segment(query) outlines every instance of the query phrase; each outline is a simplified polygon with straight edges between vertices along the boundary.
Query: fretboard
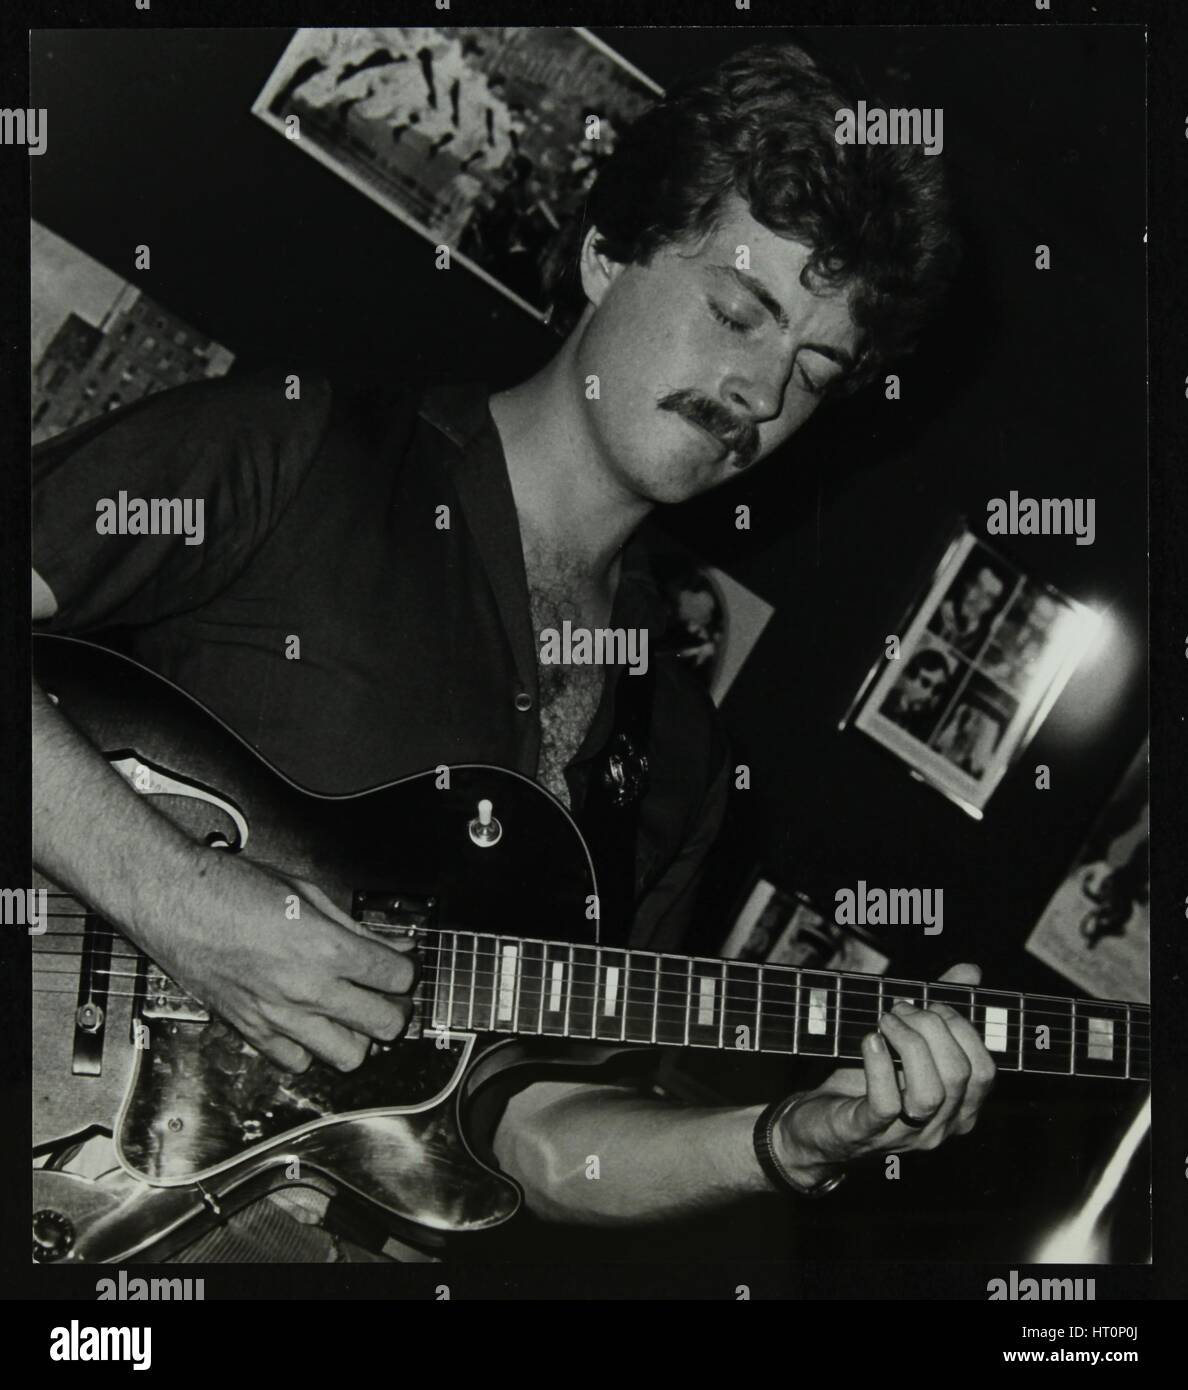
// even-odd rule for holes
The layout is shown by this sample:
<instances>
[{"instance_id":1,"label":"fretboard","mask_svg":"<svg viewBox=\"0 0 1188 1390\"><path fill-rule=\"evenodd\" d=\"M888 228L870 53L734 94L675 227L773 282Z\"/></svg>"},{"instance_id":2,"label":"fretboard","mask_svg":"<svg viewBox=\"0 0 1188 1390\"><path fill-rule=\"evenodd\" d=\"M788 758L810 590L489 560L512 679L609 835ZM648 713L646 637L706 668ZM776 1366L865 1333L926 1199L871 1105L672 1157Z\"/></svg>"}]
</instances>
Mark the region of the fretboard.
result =
<instances>
[{"instance_id":1,"label":"fretboard","mask_svg":"<svg viewBox=\"0 0 1188 1390\"><path fill-rule=\"evenodd\" d=\"M1001 1070L1085 1076L1149 1079L1150 1013L1145 1005L1016 993L976 987L569 944L441 929L424 933L421 950L426 961L423 1025L425 1032L476 1031L652 1045L683 1046L859 1060L862 1037L876 1029L879 1017L902 999L917 1007L946 1003L970 1021Z\"/></svg>"}]
</instances>

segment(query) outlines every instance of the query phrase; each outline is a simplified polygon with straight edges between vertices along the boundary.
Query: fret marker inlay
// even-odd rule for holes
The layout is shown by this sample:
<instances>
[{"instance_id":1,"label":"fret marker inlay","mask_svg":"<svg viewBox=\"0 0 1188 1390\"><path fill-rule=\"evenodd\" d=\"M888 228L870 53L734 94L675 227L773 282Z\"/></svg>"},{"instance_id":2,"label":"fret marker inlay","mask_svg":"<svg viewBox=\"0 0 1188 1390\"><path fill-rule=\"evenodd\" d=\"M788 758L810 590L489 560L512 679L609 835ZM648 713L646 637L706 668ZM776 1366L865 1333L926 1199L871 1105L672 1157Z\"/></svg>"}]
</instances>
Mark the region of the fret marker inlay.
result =
<instances>
[{"instance_id":1,"label":"fret marker inlay","mask_svg":"<svg viewBox=\"0 0 1188 1390\"><path fill-rule=\"evenodd\" d=\"M1008 1010L1002 1007L986 1006L984 1013L984 1042L988 1051L1006 1052L1008 1045Z\"/></svg>"},{"instance_id":2,"label":"fret marker inlay","mask_svg":"<svg viewBox=\"0 0 1188 1390\"><path fill-rule=\"evenodd\" d=\"M824 989L814 988L809 991L808 1024L808 1034L813 1035L823 1035L827 1033L828 1003L829 992Z\"/></svg>"},{"instance_id":3,"label":"fret marker inlay","mask_svg":"<svg viewBox=\"0 0 1188 1390\"><path fill-rule=\"evenodd\" d=\"M550 1013L557 1013L561 1011L562 1005L565 965L560 961L553 961L551 970L548 1008Z\"/></svg>"},{"instance_id":4,"label":"fret marker inlay","mask_svg":"<svg viewBox=\"0 0 1188 1390\"><path fill-rule=\"evenodd\" d=\"M1088 1034L1088 1056L1089 1060L1112 1061L1114 1054L1114 1022L1110 1019L1089 1016L1087 1020Z\"/></svg>"},{"instance_id":5,"label":"fret marker inlay","mask_svg":"<svg viewBox=\"0 0 1188 1390\"><path fill-rule=\"evenodd\" d=\"M712 1026L715 1015L714 1005L716 988L716 982L712 977L700 976L698 983L698 998L697 1021L698 1026Z\"/></svg>"},{"instance_id":6,"label":"fret marker inlay","mask_svg":"<svg viewBox=\"0 0 1188 1390\"><path fill-rule=\"evenodd\" d=\"M619 968L615 966L608 966L606 970L603 1013L608 1016L615 1015L619 980Z\"/></svg>"},{"instance_id":7,"label":"fret marker inlay","mask_svg":"<svg viewBox=\"0 0 1188 1390\"><path fill-rule=\"evenodd\" d=\"M499 982L496 1017L499 1022L513 1022L517 971L518 946L513 943L504 943L501 951L499 973Z\"/></svg>"}]
</instances>

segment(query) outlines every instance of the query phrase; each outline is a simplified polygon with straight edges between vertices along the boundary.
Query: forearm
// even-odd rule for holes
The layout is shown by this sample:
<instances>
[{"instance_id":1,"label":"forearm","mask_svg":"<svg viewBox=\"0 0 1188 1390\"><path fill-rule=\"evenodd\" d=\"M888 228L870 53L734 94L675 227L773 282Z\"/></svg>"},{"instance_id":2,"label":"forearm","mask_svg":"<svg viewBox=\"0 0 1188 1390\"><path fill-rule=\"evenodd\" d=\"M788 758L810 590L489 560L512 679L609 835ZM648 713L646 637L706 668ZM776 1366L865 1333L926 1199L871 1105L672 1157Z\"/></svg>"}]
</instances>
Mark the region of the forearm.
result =
<instances>
[{"instance_id":1,"label":"forearm","mask_svg":"<svg viewBox=\"0 0 1188 1390\"><path fill-rule=\"evenodd\" d=\"M161 917L162 900L172 891L188 892L198 871L198 845L136 793L34 683L33 692L33 806L34 860L38 869L138 938L144 923Z\"/></svg>"},{"instance_id":2,"label":"forearm","mask_svg":"<svg viewBox=\"0 0 1188 1390\"><path fill-rule=\"evenodd\" d=\"M511 1099L495 1136L495 1153L502 1167L523 1186L529 1208L544 1220L603 1226L626 1225L674 1219L722 1208L744 1196L773 1190L755 1155L752 1135L761 1107L692 1107L656 1100L617 1088L577 1083L539 1082ZM808 1188L820 1180L823 1171L784 1156L795 1177Z\"/></svg>"}]
</instances>

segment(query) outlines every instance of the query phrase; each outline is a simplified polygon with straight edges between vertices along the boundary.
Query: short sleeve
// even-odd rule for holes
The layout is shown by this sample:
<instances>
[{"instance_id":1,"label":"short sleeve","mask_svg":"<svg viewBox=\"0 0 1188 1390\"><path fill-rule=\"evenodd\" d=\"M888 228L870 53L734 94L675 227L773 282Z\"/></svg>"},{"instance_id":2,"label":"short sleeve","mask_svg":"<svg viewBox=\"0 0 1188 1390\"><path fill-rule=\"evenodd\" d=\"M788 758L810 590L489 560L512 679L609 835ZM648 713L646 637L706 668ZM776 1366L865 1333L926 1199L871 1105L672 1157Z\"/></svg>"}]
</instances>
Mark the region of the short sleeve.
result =
<instances>
[{"instance_id":1,"label":"short sleeve","mask_svg":"<svg viewBox=\"0 0 1188 1390\"><path fill-rule=\"evenodd\" d=\"M42 443L32 451L33 563L57 599L57 612L44 629L75 632L146 624L201 606L237 576L293 498L314 457L328 422L331 390L324 376L300 375L300 399L288 398L285 372L275 369L177 387L138 401Z\"/></svg>"}]
</instances>

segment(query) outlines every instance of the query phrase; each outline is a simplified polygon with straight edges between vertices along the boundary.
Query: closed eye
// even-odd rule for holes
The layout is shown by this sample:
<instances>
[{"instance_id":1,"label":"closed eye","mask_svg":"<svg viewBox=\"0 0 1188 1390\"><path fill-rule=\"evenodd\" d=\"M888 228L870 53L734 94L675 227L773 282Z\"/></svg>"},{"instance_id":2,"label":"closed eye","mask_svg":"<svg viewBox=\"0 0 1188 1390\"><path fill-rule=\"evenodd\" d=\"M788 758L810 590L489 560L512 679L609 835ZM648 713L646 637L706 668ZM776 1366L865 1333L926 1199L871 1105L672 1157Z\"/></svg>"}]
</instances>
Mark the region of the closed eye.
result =
<instances>
[{"instance_id":1,"label":"closed eye","mask_svg":"<svg viewBox=\"0 0 1188 1390\"><path fill-rule=\"evenodd\" d=\"M711 301L707 301L710 310L717 321L729 328L733 333L745 333L749 331L751 326L726 314Z\"/></svg>"}]
</instances>

